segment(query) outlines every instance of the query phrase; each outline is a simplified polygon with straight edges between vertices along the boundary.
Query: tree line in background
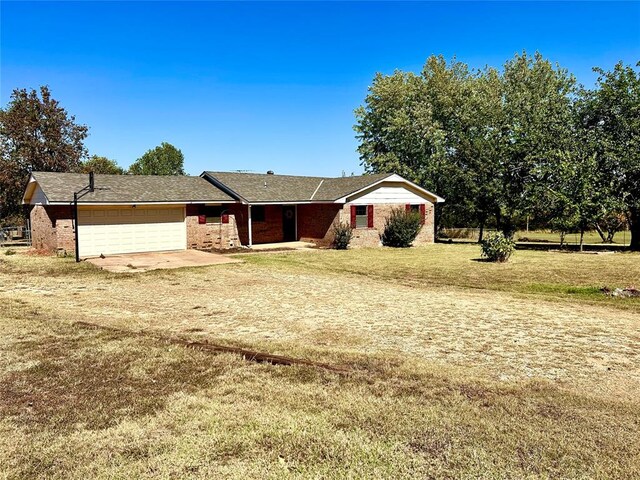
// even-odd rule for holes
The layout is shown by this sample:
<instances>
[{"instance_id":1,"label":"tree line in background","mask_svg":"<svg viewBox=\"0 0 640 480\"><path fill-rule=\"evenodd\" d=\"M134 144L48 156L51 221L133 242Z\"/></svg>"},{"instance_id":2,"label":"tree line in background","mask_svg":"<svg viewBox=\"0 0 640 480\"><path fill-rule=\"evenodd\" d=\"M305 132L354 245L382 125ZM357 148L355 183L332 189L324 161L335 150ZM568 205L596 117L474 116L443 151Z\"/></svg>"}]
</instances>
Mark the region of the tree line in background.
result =
<instances>
[{"instance_id":1,"label":"tree line in background","mask_svg":"<svg viewBox=\"0 0 640 480\"><path fill-rule=\"evenodd\" d=\"M549 228L562 233L596 229L605 241L613 239L613 234L628 225L631 231L631 249L640 251L640 72L635 68L618 63L611 71L593 69L599 74L595 88L587 89L579 85L568 71L536 54L522 53L507 61L501 69L489 67L476 71L454 59L448 63L441 55L428 58L420 74L398 71L391 75L377 74L362 106L355 111L360 160L368 173L395 172L444 197L446 202L438 214L437 227L478 227L481 233L487 226L495 227L509 237L528 220L533 226Z\"/></svg>"},{"instance_id":2,"label":"tree line in background","mask_svg":"<svg viewBox=\"0 0 640 480\"><path fill-rule=\"evenodd\" d=\"M43 171L112 174L165 175L184 175L184 157L181 151L165 141L139 158L126 170L119 166L117 162L103 156L93 155L89 156L84 141L88 135L88 127L76 123L75 117L71 115L52 97L48 87L42 86L39 93L35 90L17 89L13 91L10 101L6 108L0 110L0 220L12 223L20 223L23 212L21 200L31 171Z\"/></svg>"}]
</instances>

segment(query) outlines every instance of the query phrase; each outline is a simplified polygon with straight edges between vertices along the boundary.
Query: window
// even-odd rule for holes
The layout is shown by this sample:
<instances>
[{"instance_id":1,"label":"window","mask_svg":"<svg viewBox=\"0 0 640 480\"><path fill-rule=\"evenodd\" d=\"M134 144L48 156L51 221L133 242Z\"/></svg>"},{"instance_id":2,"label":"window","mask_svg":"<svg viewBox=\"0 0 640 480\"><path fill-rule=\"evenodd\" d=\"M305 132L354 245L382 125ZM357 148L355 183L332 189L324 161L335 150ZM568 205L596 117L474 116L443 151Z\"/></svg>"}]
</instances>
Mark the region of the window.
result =
<instances>
[{"instance_id":1,"label":"window","mask_svg":"<svg viewBox=\"0 0 640 480\"><path fill-rule=\"evenodd\" d=\"M202 214L206 216L206 223L209 224L217 223L221 223L221 215L224 208L221 206L205 206L202 210Z\"/></svg>"},{"instance_id":2,"label":"window","mask_svg":"<svg viewBox=\"0 0 640 480\"><path fill-rule=\"evenodd\" d=\"M352 229L361 228L374 228L374 205L350 205L350 225Z\"/></svg>"},{"instance_id":3,"label":"window","mask_svg":"<svg viewBox=\"0 0 640 480\"><path fill-rule=\"evenodd\" d=\"M356 205L356 228L368 228L368 223L367 206L365 205Z\"/></svg>"},{"instance_id":4,"label":"window","mask_svg":"<svg viewBox=\"0 0 640 480\"><path fill-rule=\"evenodd\" d=\"M252 222L265 222L266 215L265 214L265 207L266 206L262 205L251 206L251 216Z\"/></svg>"},{"instance_id":5,"label":"window","mask_svg":"<svg viewBox=\"0 0 640 480\"><path fill-rule=\"evenodd\" d=\"M406 204L406 211L409 212L413 213L418 214L420 218L421 224L425 224L425 218L426 208L425 204Z\"/></svg>"}]
</instances>

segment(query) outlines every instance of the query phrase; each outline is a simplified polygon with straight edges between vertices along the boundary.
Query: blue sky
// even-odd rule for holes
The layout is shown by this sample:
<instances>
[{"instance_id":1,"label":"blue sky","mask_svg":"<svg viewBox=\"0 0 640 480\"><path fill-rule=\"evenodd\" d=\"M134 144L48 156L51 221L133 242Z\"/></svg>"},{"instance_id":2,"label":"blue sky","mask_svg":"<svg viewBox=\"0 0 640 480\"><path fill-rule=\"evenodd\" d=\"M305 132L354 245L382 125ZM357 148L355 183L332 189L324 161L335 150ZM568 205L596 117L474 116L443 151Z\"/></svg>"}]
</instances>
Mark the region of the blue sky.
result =
<instances>
[{"instance_id":1,"label":"blue sky","mask_svg":"<svg viewBox=\"0 0 640 480\"><path fill-rule=\"evenodd\" d=\"M183 151L187 173L198 174L203 170L247 170L261 172L271 169L279 173L334 176L362 172L356 149L353 110L362 102L375 72L391 73L395 69L418 71L430 54L454 55L472 67L499 66L519 51L539 52L573 72L581 83L591 87L596 79L590 67L611 68L619 59L634 65L640 58L640 3L517 2L331 3L299 2L270 3L158 2L0 2L0 101L5 106L13 89L49 85L55 98L80 122L91 127L86 144L91 154L109 156L125 167L149 149L167 140Z\"/></svg>"}]
</instances>

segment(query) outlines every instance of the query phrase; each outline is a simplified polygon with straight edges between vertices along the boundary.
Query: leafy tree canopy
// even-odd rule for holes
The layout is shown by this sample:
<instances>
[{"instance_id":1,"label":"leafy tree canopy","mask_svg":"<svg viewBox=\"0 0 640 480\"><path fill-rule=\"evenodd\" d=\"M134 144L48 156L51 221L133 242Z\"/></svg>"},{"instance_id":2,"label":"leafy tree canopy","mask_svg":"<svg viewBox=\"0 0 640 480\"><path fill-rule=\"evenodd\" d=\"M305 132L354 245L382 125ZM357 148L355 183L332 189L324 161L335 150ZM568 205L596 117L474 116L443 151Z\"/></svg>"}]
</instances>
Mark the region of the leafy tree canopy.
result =
<instances>
[{"instance_id":1,"label":"leafy tree canopy","mask_svg":"<svg viewBox=\"0 0 640 480\"><path fill-rule=\"evenodd\" d=\"M184 157L181 151L169 143L163 142L160 146L148 151L141 157L136 160L129 168L129 173L140 175L185 175L184 166Z\"/></svg>"},{"instance_id":2,"label":"leafy tree canopy","mask_svg":"<svg viewBox=\"0 0 640 480\"><path fill-rule=\"evenodd\" d=\"M57 100L52 99L48 86L41 86L39 93L35 90L17 89L13 91L10 101L6 108L0 110L0 218L19 213L21 209L21 200L30 170L65 172L77 170L83 157L86 157L86 149L83 143L88 134L88 127L76 123L74 116L70 116Z\"/></svg>"},{"instance_id":3,"label":"leafy tree canopy","mask_svg":"<svg viewBox=\"0 0 640 480\"><path fill-rule=\"evenodd\" d=\"M125 170L118 165L117 162L106 157L95 155L93 155L88 159L80 164L80 171L83 173L88 173L92 172L100 174L116 174L121 175L125 173Z\"/></svg>"},{"instance_id":4,"label":"leafy tree canopy","mask_svg":"<svg viewBox=\"0 0 640 480\"><path fill-rule=\"evenodd\" d=\"M599 68L594 69L599 75L596 89L585 92L585 105L582 124L595 136L595 150L598 160L598 168L606 180L606 186L612 193L627 215L632 237L630 246L634 250L640 250L640 70L627 66L620 62L610 71L605 71ZM635 66L640 67L640 62Z\"/></svg>"},{"instance_id":5,"label":"leafy tree canopy","mask_svg":"<svg viewBox=\"0 0 640 480\"><path fill-rule=\"evenodd\" d=\"M523 53L506 62L501 71L491 68L474 71L455 59L448 63L443 57L429 57L420 75L398 71L389 76L377 74L363 105L356 110L356 136L360 140L359 153L366 170L372 172L396 172L444 196L447 200L439 222L482 225L491 217L505 234L512 235L519 219L533 212L548 193L546 186L557 173L561 165L570 160L573 141L573 99L577 91L574 77L565 70L543 58L540 54L530 55Z\"/></svg>"}]
</instances>

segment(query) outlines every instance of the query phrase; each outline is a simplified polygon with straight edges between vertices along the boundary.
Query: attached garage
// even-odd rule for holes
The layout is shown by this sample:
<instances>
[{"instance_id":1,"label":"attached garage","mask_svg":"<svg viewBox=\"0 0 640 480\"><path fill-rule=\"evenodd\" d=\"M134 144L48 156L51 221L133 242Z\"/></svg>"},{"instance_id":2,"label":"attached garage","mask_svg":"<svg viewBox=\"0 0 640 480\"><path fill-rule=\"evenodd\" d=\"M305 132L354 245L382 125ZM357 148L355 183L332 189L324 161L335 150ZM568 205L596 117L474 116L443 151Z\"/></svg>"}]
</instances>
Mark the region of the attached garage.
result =
<instances>
[{"instance_id":1,"label":"attached garage","mask_svg":"<svg viewBox=\"0 0 640 480\"><path fill-rule=\"evenodd\" d=\"M78 212L79 250L84 257L123 253L182 250L187 249L186 238L185 207L135 206L111 207L79 207Z\"/></svg>"},{"instance_id":2,"label":"attached garage","mask_svg":"<svg viewBox=\"0 0 640 480\"><path fill-rule=\"evenodd\" d=\"M23 200L24 205L29 205L32 230L32 244L36 249L53 251L66 255L75 253L77 259L106 255L185 250L189 248L208 249L236 244L235 220L227 213L223 222L211 225L206 216L207 206L213 206L217 211L226 213L229 204L237 203L234 199L201 177L181 176L117 175L44 172L32 172Z\"/></svg>"}]
</instances>

